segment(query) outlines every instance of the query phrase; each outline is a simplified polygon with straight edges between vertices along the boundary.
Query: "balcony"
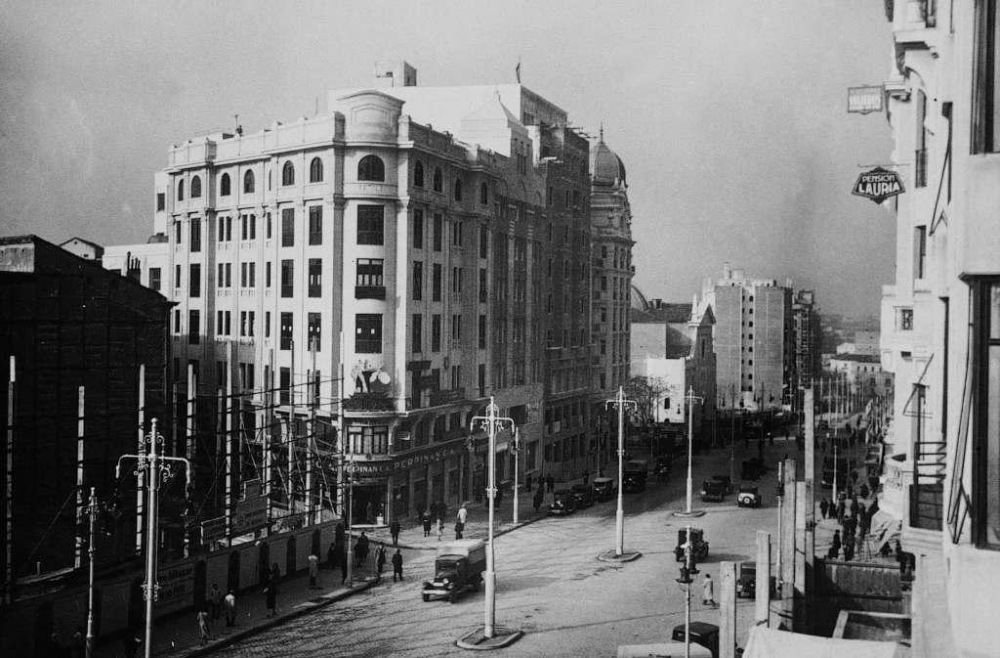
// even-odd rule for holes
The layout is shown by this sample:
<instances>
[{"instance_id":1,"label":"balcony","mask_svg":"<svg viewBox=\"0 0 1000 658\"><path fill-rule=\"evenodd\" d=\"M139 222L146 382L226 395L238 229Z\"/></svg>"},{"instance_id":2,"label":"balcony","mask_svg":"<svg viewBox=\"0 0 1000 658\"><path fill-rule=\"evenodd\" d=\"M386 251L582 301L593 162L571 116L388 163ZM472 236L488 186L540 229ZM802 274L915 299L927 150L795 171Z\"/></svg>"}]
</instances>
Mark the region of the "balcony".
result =
<instances>
[{"instance_id":1,"label":"balcony","mask_svg":"<svg viewBox=\"0 0 1000 658\"><path fill-rule=\"evenodd\" d=\"M429 406L439 406L465 399L465 387L446 390L442 390L432 391L429 395Z\"/></svg>"},{"instance_id":2,"label":"balcony","mask_svg":"<svg viewBox=\"0 0 1000 658\"><path fill-rule=\"evenodd\" d=\"M384 286L363 286L357 285L355 288L355 299L373 299L384 300L386 296L386 290Z\"/></svg>"}]
</instances>

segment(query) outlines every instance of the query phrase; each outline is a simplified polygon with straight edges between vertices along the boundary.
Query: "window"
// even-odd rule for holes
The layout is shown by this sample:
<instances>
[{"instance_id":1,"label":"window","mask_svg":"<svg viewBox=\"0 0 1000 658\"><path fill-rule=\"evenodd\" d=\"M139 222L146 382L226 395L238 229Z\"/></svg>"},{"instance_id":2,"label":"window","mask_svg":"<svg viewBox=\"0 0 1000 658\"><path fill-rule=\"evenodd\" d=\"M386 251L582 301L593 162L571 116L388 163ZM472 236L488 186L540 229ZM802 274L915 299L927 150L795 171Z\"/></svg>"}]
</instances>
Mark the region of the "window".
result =
<instances>
[{"instance_id":1,"label":"window","mask_svg":"<svg viewBox=\"0 0 1000 658\"><path fill-rule=\"evenodd\" d=\"M189 297L196 298L200 297L201 268L200 264L190 264L189 269Z\"/></svg>"},{"instance_id":2,"label":"window","mask_svg":"<svg viewBox=\"0 0 1000 658\"><path fill-rule=\"evenodd\" d=\"M157 211L163 211L165 208L165 193L156 193L156 207Z\"/></svg>"},{"instance_id":3,"label":"window","mask_svg":"<svg viewBox=\"0 0 1000 658\"><path fill-rule=\"evenodd\" d=\"M916 105L915 109L916 117L916 132L915 141L916 147L914 165L914 187L920 188L927 186L928 153L926 145L927 131L925 126L926 116L926 93L922 90L918 89L916 93Z\"/></svg>"},{"instance_id":4,"label":"window","mask_svg":"<svg viewBox=\"0 0 1000 658\"><path fill-rule=\"evenodd\" d=\"M359 181L373 181L380 182L385 180L385 170L383 162L380 158L374 155L367 155L361 159L358 165L358 173L357 177Z\"/></svg>"},{"instance_id":5,"label":"window","mask_svg":"<svg viewBox=\"0 0 1000 658\"><path fill-rule=\"evenodd\" d=\"M415 300L422 300L422 289L423 285L422 276L422 269L423 263L420 261L414 261L413 264L412 291L412 298Z\"/></svg>"},{"instance_id":6,"label":"window","mask_svg":"<svg viewBox=\"0 0 1000 658\"><path fill-rule=\"evenodd\" d=\"M488 205L489 201L489 195L488 186L486 182L482 182L480 186L480 196L479 200L480 204L484 205Z\"/></svg>"},{"instance_id":7,"label":"window","mask_svg":"<svg viewBox=\"0 0 1000 658\"><path fill-rule=\"evenodd\" d=\"M461 315L457 314L453 314L451 324L451 336L452 340L461 340Z\"/></svg>"},{"instance_id":8,"label":"window","mask_svg":"<svg viewBox=\"0 0 1000 658\"><path fill-rule=\"evenodd\" d=\"M321 350L321 313L310 312L307 316L307 334L308 348L310 351L315 350Z\"/></svg>"},{"instance_id":9,"label":"window","mask_svg":"<svg viewBox=\"0 0 1000 658\"><path fill-rule=\"evenodd\" d=\"M454 184L453 191L455 201L462 201L462 183L460 179L456 179Z\"/></svg>"},{"instance_id":10,"label":"window","mask_svg":"<svg viewBox=\"0 0 1000 658\"><path fill-rule=\"evenodd\" d=\"M289 247L294 246L294 208L284 208L282 211L282 226L281 247Z\"/></svg>"},{"instance_id":11,"label":"window","mask_svg":"<svg viewBox=\"0 0 1000 658\"><path fill-rule=\"evenodd\" d=\"M176 309L174 311L174 333L180 334L181 330L181 311Z\"/></svg>"},{"instance_id":12,"label":"window","mask_svg":"<svg viewBox=\"0 0 1000 658\"><path fill-rule=\"evenodd\" d=\"M356 279L356 286L365 287L384 287L383 277L384 259L374 259L360 258L357 260Z\"/></svg>"},{"instance_id":13,"label":"window","mask_svg":"<svg viewBox=\"0 0 1000 658\"><path fill-rule=\"evenodd\" d=\"M252 170L247 170L244 175L243 180L243 192L247 194L253 193L255 188L255 179L254 174Z\"/></svg>"},{"instance_id":14,"label":"window","mask_svg":"<svg viewBox=\"0 0 1000 658\"><path fill-rule=\"evenodd\" d=\"M162 270L158 267L151 267L149 270L149 282L148 287L155 291L160 291L161 289Z\"/></svg>"},{"instance_id":15,"label":"window","mask_svg":"<svg viewBox=\"0 0 1000 658\"><path fill-rule=\"evenodd\" d=\"M977 546L1000 549L1000 406L997 402L1000 398L1000 281L994 279L972 280L973 306L973 352L972 356L973 398L971 402L973 428L970 434L972 442L972 509L971 514L973 538Z\"/></svg>"},{"instance_id":16,"label":"window","mask_svg":"<svg viewBox=\"0 0 1000 658\"><path fill-rule=\"evenodd\" d=\"M179 178L177 185L177 200L180 201L184 200L184 180Z\"/></svg>"},{"instance_id":17,"label":"window","mask_svg":"<svg viewBox=\"0 0 1000 658\"><path fill-rule=\"evenodd\" d=\"M240 324L240 336L245 337L253 337L255 329L255 311L241 311Z\"/></svg>"},{"instance_id":18,"label":"window","mask_svg":"<svg viewBox=\"0 0 1000 658\"><path fill-rule=\"evenodd\" d=\"M265 268L265 287L270 288L272 284L272 262L268 261Z\"/></svg>"},{"instance_id":19,"label":"window","mask_svg":"<svg viewBox=\"0 0 1000 658\"><path fill-rule=\"evenodd\" d=\"M265 318L264 327L265 337L268 338L271 336L271 312L266 310L265 314Z\"/></svg>"},{"instance_id":20,"label":"window","mask_svg":"<svg viewBox=\"0 0 1000 658\"><path fill-rule=\"evenodd\" d=\"M383 206L375 205L360 205L358 209L357 243L369 245L382 245L384 242L384 210Z\"/></svg>"},{"instance_id":21,"label":"window","mask_svg":"<svg viewBox=\"0 0 1000 658\"><path fill-rule=\"evenodd\" d=\"M901 331L913 331L913 309L907 308L898 309L897 329Z\"/></svg>"},{"instance_id":22,"label":"window","mask_svg":"<svg viewBox=\"0 0 1000 658\"><path fill-rule=\"evenodd\" d=\"M382 353L382 316L379 314L356 314L356 329L355 353Z\"/></svg>"},{"instance_id":23,"label":"window","mask_svg":"<svg viewBox=\"0 0 1000 658\"><path fill-rule=\"evenodd\" d=\"M231 193L231 181L230 177L228 173L224 173L220 179L220 196L229 196Z\"/></svg>"},{"instance_id":24,"label":"window","mask_svg":"<svg viewBox=\"0 0 1000 658\"><path fill-rule=\"evenodd\" d=\"M489 252L489 232L486 226L480 226L480 240L479 257L483 259L488 258Z\"/></svg>"},{"instance_id":25,"label":"window","mask_svg":"<svg viewBox=\"0 0 1000 658\"><path fill-rule=\"evenodd\" d=\"M424 187L424 168L422 162L418 160L414 166L414 186L420 188Z\"/></svg>"},{"instance_id":26,"label":"window","mask_svg":"<svg viewBox=\"0 0 1000 658\"><path fill-rule=\"evenodd\" d=\"M191 247L191 252L201 252L201 232L200 228L201 224L200 219L196 218L191 219L189 224Z\"/></svg>"},{"instance_id":27,"label":"window","mask_svg":"<svg viewBox=\"0 0 1000 658\"><path fill-rule=\"evenodd\" d=\"M324 174L322 160L318 157L316 157L311 160L310 167L309 182L312 183L322 182Z\"/></svg>"},{"instance_id":28,"label":"window","mask_svg":"<svg viewBox=\"0 0 1000 658\"><path fill-rule=\"evenodd\" d=\"M452 246L462 246L463 238L463 225L458 221L456 221L451 224L452 230Z\"/></svg>"},{"instance_id":29,"label":"window","mask_svg":"<svg viewBox=\"0 0 1000 658\"><path fill-rule=\"evenodd\" d=\"M411 350L415 353L420 353L422 350L422 320L423 316L420 314L414 314L412 318Z\"/></svg>"},{"instance_id":30,"label":"window","mask_svg":"<svg viewBox=\"0 0 1000 658\"><path fill-rule=\"evenodd\" d=\"M310 258L308 261L308 297L322 297L322 260L318 258Z\"/></svg>"},{"instance_id":31,"label":"window","mask_svg":"<svg viewBox=\"0 0 1000 658\"><path fill-rule=\"evenodd\" d=\"M925 277L926 253L927 230L926 226L916 226L914 234L914 278L921 279Z\"/></svg>"},{"instance_id":32,"label":"window","mask_svg":"<svg viewBox=\"0 0 1000 658\"><path fill-rule=\"evenodd\" d=\"M479 303L486 303L488 298L488 280L486 268L480 268L479 273Z\"/></svg>"},{"instance_id":33,"label":"window","mask_svg":"<svg viewBox=\"0 0 1000 658\"><path fill-rule=\"evenodd\" d=\"M998 115L997 90L1000 82L1000 70L998 70L998 31L1000 24L997 13L997 0L979 0L975 3L975 31L973 81L971 153L997 152L1000 148L1000 121Z\"/></svg>"},{"instance_id":34,"label":"window","mask_svg":"<svg viewBox=\"0 0 1000 658\"><path fill-rule=\"evenodd\" d=\"M423 249L423 235L424 231L423 214L423 210L415 208L413 218L413 235L412 240L414 249Z\"/></svg>"},{"instance_id":35,"label":"window","mask_svg":"<svg viewBox=\"0 0 1000 658\"><path fill-rule=\"evenodd\" d=\"M294 291L294 261L291 259L285 259L281 261L280 282L281 290L280 294L282 298L289 298L293 297Z\"/></svg>"},{"instance_id":36,"label":"window","mask_svg":"<svg viewBox=\"0 0 1000 658\"><path fill-rule=\"evenodd\" d=\"M199 176L193 176L191 183L191 198L201 198L201 180Z\"/></svg>"},{"instance_id":37,"label":"window","mask_svg":"<svg viewBox=\"0 0 1000 658\"><path fill-rule=\"evenodd\" d=\"M322 206L310 206L308 210L309 232L308 241L309 245L318 245L322 244L323 222Z\"/></svg>"},{"instance_id":38,"label":"window","mask_svg":"<svg viewBox=\"0 0 1000 658\"><path fill-rule=\"evenodd\" d=\"M283 166L282 171L282 186L287 186L294 185L295 181L295 174L294 165L290 161L286 161Z\"/></svg>"},{"instance_id":39,"label":"window","mask_svg":"<svg viewBox=\"0 0 1000 658\"><path fill-rule=\"evenodd\" d=\"M487 316L484 314L480 314L478 322L478 345L479 349L486 349L487 343Z\"/></svg>"},{"instance_id":40,"label":"window","mask_svg":"<svg viewBox=\"0 0 1000 658\"><path fill-rule=\"evenodd\" d=\"M443 219L441 214L435 214L433 220L433 247L434 251L440 252L442 249Z\"/></svg>"},{"instance_id":41,"label":"window","mask_svg":"<svg viewBox=\"0 0 1000 658\"><path fill-rule=\"evenodd\" d=\"M433 190L436 192L443 192L443 177L442 172L440 168L435 168L433 176Z\"/></svg>"},{"instance_id":42,"label":"window","mask_svg":"<svg viewBox=\"0 0 1000 658\"><path fill-rule=\"evenodd\" d=\"M174 282L174 287L178 289L182 287L182 266L178 264L175 265Z\"/></svg>"},{"instance_id":43,"label":"window","mask_svg":"<svg viewBox=\"0 0 1000 658\"><path fill-rule=\"evenodd\" d=\"M439 352L441 348L441 314L434 314L432 317L432 325L431 348L431 352Z\"/></svg>"},{"instance_id":44,"label":"window","mask_svg":"<svg viewBox=\"0 0 1000 658\"><path fill-rule=\"evenodd\" d=\"M291 396L291 378L290 369L287 367L281 367L279 371L279 404L286 405L290 404Z\"/></svg>"},{"instance_id":45,"label":"window","mask_svg":"<svg viewBox=\"0 0 1000 658\"><path fill-rule=\"evenodd\" d=\"M188 344L200 344L200 310L189 310L188 327Z\"/></svg>"},{"instance_id":46,"label":"window","mask_svg":"<svg viewBox=\"0 0 1000 658\"><path fill-rule=\"evenodd\" d=\"M266 221L266 239L270 240L272 237L272 216L270 212L268 212L265 217Z\"/></svg>"},{"instance_id":47,"label":"window","mask_svg":"<svg viewBox=\"0 0 1000 658\"><path fill-rule=\"evenodd\" d=\"M432 301L441 301L442 285L442 265L435 262L432 266Z\"/></svg>"},{"instance_id":48,"label":"window","mask_svg":"<svg viewBox=\"0 0 1000 658\"><path fill-rule=\"evenodd\" d=\"M291 350L293 339L293 313L289 312L282 312L279 317L280 323L280 342L279 346L281 350Z\"/></svg>"}]
</instances>

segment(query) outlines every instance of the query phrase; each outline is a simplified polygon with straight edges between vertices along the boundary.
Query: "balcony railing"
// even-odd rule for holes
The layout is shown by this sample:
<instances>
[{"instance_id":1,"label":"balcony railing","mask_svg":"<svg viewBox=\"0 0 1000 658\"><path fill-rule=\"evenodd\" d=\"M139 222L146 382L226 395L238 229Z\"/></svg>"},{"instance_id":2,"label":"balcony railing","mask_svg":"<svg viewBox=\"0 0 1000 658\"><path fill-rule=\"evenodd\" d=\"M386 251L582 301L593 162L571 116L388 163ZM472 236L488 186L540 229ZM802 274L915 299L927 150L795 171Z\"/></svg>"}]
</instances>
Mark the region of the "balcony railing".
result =
<instances>
[{"instance_id":1,"label":"balcony railing","mask_svg":"<svg viewBox=\"0 0 1000 658\"><path fill-rule=\"evenodd\" d=\"M355 286L355 299L375 299L384 300L386 295L386 290L384 286Z\"/></svg>"},{"instance_id":2,"label":"balcony railing","mask_svg":"<svg viewBox=\"0 0 1000 658\"><path fill-rule=\"evenodd\" d=\"M926 386L921 383L913 385L913 392L906 408L908 413L913 419L913 465L913 483L909 489L909 525L914 528L941 531L943 527L943 487L946 474L946 441L924 440Z\"/></svg>"}]
</instances>

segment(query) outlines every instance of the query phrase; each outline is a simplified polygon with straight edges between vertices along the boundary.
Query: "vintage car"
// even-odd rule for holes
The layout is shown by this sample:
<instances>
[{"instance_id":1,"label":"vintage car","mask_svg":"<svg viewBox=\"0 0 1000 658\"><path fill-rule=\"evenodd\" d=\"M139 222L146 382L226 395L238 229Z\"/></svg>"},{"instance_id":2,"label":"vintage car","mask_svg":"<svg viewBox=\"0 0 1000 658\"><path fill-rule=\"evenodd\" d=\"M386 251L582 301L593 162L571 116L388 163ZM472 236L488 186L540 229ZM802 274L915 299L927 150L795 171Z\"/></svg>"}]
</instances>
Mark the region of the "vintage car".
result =
<instances>
[{"instance_id":1,"label":"vintage car","mask_svg":"<svg viewBox=\"0 0 1000 658\"><path fill-rule=\"evenodd\" d=\"M452 542L438 547L434 578L423 583L422 598L424 602L446 598L453 604L459 595L467 590L478 591L486 565L486 546L482 540L465 540Z\"/></svg>"},{"instance_id":2,"label":"vintage car","mask_svg":"<svg viewBox=\"0 0 1000 658\"><path fill-rule=\"evenodd\" d=\"M709 548L708 542L704 540L702 529L695 528L691 528L692 548L691 554L692 558L695 562L701 561L708 556ZM677 544L675 548L675 555L676 561L681 562L685 561L686 529L682 528L678 530Z\"/></svg>"},{"instance_id":3,"label":"vintage car","mask_svg":"<svg viewBox=\"0 0 1000 658\"><path fill-rule=\"evenodd\" d=\"M690 640L692 644L696 644L708 649L713 657L718 656L719 642L719 627L713 624L697 621L692 621L688 626L690 634ZM685 624L679 624L674 627L672 631L672 640L681 642L685 642L686 629Z\"/></svg>"},{"instance_id":4,"label":"vintage car","mask_svg":"<svg viewBox=\"0 0 1000 658\"><path fill-rule=\"evenodd\" d=\"M572 490L566 489L562 489L554 492L554 500L549 506L549 513L553 515L562 516L571 514L576 511L577 507L576 496Z\"/></svg>"},{"instance_id":5,"label":"vintage car","mask_svg":"<svg viewBox=\"0 0 1000 658\"><path fill-rule=\"evenodd\" d=\"M761 503L761 498L757 486L741 485L737 497L737 503L739 507L760 507Z\"/></svg>"},{"instance_id":6,"label":"vintage car","mask_svg":"<svg viewBox=\"0 0 1000 658\"><path fill-rule=\"evenodd\" d=\"M591 484L578 483L572 486L571 490L576 498L576 509L582 509L587 508L593 505L594 501L594 490Z\"/></svg>"},{"instance_id":7,"label":"vintage car","mask_svg":"<svg viewBox=\"0 0 1000 658\"><path fill-rule=\"evenodd\" d=\"M701 501L711 501L722 502L724 499L726 491L724 483L716 480L704 480L701 491Z\"/></svg>"},{"instance_id":8,"label":"vintage car","mask_svg":"<svg viewBox=\"0 0 1000 658\"><path fill-rule=\"evenodd\" d=\"M612 499L616 495L617 491L614 480L606 477L598 477L593 480L594 497L598 501L604 501Z\"/></svg>"},{"instance_id":9,"label":"vintage car","mask_svg":"<svg viewBox=\"0 0 1000 658\"><path fill-rule=\"evenodd\" d=\"M739 598L754 598L756 591L756 562L752 561L745 561L740 563L736 587L736 596ZM774 599L777 595L777 586L775 576L770 576L770 597Z\"/></svg>"},{"instance_id":10,"label":"vintage car","mask_svg":"<svg viewBox=\"0 0 1000 658\"><path fill-rule=\"evenodd\" d=\"M733 490L733 486L732 479L727 475L713 475L712 480L722 483L724 486L726 494L731 494Z\"/></svg>"}]
</instances>

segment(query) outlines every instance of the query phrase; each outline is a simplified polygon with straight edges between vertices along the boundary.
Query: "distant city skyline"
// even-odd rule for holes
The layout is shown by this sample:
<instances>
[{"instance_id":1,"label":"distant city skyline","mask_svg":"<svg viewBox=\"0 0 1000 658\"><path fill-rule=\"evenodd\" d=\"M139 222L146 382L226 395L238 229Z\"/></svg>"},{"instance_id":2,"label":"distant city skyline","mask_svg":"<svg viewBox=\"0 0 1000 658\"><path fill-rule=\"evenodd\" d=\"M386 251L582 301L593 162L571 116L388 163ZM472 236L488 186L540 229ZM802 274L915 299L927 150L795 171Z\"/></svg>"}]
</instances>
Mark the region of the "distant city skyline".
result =
<instances>
[{"instance_id":1,"label":"distant city skyline","mask_svg":"<svg viewBox=\"0 0 1000 658\"><path fill-rule=\"evenodd\" d=\"M882 284L891 283L894 258L892 213L849 194L860 165L887 163L891 146L885 115L847 115L846 87L880 83L893 73L889 29L881 3L777 0L751 5L724 2L515 4L458 6L443 2L426 4L382 3L377 8L312 2L276 9L262 3L184 7L159 2L122 8L117 3L7 3L0 38L0 148L0 190L7 201L2 234L34 233L57 243L76 236L105 245L144 241L152 231L153 172L164 167L169 144L240 123L249 132L324 110L327 89L371 85L375 60L401 57L416 66L423 86L512 83L518 61L523 84L569 110L572 123L596 137L599 127L627 167L634 220L636 284L648 296L683 302L699 291L704 277L717 277L725 261L759 278L792 279L795 288L815 289L821 310L853 316L877 314ZM458 29L472 20L479 30Z\"/></svg>"}]
</instances>

